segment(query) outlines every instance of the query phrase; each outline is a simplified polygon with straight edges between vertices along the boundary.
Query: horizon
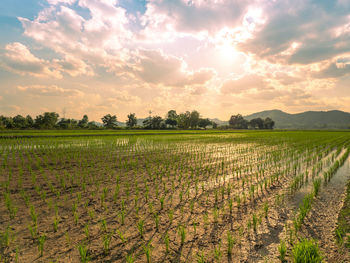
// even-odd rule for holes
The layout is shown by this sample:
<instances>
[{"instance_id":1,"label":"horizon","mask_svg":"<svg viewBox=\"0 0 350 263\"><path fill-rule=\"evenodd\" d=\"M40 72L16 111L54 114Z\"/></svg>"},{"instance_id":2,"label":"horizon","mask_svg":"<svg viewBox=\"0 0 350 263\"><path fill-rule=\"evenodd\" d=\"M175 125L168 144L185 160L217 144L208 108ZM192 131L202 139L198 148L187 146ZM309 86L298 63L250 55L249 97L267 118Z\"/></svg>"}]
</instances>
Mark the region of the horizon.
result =
<instances>
[{"instance_id":1,"label":"horizon","mask_svg":"<svg viewBox=\"0 0 350 263\"><path fill-rule=\"evenodd\" d=\"M276 109L272 109L270 110L264 110L247 114L241 114L243 117L247 117L253 115L262 113L266 112L277 111L292 115L304 114L305 113L312 112L325 113L335 111L339 111L345 113L350 114L350 112L342 111L338 110L334 110L314 111L306 111L294 113L286 112L282 110ZM217 120L223 122L228 122L229 120L230 119L225 120L217 117L211 117L203 116L199 111L200 115L200 118L208 118L211 120ZM80 120L83 116L76 118L71 118L66 116L66 117L59 115L59 119L69 119ZM120 119L116 114L117 120L117 122L126 124L125 123L127 122L127 117L125 117L125 120ZM103 116L100 118L96 120L97 119L91 119L88 115L90 121L102 124L101 120ZM146 116L140 117L136 115L137 120L144 120L150 117ZM37 116L42 114L45 112L43 112L36 115L30 115L33 119ZM163 115L165 116L159 115L151 115L154 116L159 116L165 119L167 114ZM30 114L23 114L25 115L20 115L24 117L25 117ZM17 114L12 116L6 116L9 117L14 117L19 114ZM239 114L241 113L235 113L230 116ZM177 112L178 114L181 112Z\"/></svg>"},{"instance_id":2,"label":"horizon","mask_svg":"<svg viewBox=\"0 0 350 263\"><path fill-rule=\"evenodd\" d=\"M245 116L271 108L294 114L309 111L329 111L336 110L350 112L350 15L350 3L344 0L332 1L271 2L267 1L217 1L214 6L205 1L171 1L154 0L150 1L112 0L29 0L24 2L19 0L3 0L0 4L0 29L3 33L0 37L0 75L2 82L0 89L0 115L13 116L18 114L36 116L46 111L56 112L62 117L80 119L86 113L91 120L98 120L107 113L114 115L123 123L128 113L134 112L138 116L147 116L149 109L156 115L164 116L168 110L174 109L178 112L197 110L204 117L228 120L231 115L239 113Z\"/></svg>"}]
</instances>

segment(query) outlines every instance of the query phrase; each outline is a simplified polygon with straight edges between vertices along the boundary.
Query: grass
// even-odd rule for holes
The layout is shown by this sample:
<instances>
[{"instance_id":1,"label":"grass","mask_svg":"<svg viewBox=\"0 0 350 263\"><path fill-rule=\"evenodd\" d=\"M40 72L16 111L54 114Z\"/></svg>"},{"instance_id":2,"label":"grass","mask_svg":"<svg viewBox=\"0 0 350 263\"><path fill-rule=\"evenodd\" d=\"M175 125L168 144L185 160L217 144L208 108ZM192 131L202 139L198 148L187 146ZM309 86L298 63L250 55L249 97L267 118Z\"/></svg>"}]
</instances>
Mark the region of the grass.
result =
<instances>
[{"instance_id":1,"label":"grass","mask_svg":"<svg viewBox=\"0 0 350 263\"><path fill-rule=\"evenodd\" d=\"M349 239L350 233L350 182L348 182L346 190L346 195L343 206L339 214L338 219L337 227L335 231L335 235L337 239L337 241L339 245L343 245L348 249L350 249L350 237Z\"/></svg>"},{"instance_id":2,"label":"grass","mask_svg":"<svg viewBox=\"0 0 350 263\"><path fill-rule=\"evenodd\" d=\"M292 258L294 263L320 263L322 262L322 258L321 253L316 242L312 239L305 239L295 244L292 249Z\"/></svg>"},{"instance_id":3,"label":"grass","mask_svg":"<svg viewBox=\"0 0 350 263\"><path fill-rule=\"evenodd\" d=\"M278 247L279 254L279 258L281 262L285 262L286 260L286 255L287 249L286 244L284 240L281 240L280 245Z\"/></svg>"}]
</instances>

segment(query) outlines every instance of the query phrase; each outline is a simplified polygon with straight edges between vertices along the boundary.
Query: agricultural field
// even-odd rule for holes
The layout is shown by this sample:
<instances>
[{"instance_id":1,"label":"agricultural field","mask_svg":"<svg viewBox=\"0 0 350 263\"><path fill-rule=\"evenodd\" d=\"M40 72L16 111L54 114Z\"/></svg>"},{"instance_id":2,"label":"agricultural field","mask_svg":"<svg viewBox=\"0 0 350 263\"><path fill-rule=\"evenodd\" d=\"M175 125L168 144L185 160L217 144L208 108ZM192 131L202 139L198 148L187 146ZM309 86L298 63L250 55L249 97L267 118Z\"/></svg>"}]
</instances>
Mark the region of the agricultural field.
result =
<instances>
[{"instance_id":1,"label":"agricultural field","mask_svg":"<svg viewBox=\"0 0 350 263\"><path fill-rule=\"evenodd\" d=\"M311 247L323 262L350 262L349 249L349 199L346 189L350 176L350 131L288 131L212 132L200 131L183 134L169 131L165 134L118 134L92 134L51 134L18 134L12 137L5 134L0 140L0 236L1 240L0 262L292 262L302 258L306 247Z\"/></svg>"}]
</instances>

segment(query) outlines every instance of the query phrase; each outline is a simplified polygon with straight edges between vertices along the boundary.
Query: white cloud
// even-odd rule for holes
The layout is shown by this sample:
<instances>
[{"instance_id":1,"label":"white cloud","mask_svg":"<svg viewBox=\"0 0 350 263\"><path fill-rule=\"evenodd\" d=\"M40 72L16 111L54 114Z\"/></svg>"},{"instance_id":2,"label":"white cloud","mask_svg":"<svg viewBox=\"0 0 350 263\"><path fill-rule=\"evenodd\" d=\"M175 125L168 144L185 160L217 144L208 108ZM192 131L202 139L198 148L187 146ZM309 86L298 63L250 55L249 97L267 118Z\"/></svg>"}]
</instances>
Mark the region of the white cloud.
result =
<instances>
[{"instance_id":1,"label":"white cloud","mask_svg":"<svg viewBox=\"0 0 350 263\"><path fill-rule=\"evenodd\" d=\"M167 55L158 50L139 50L137 61L133 66L132 70L135 76L149 83L160 84L167 86L172 86L183 87L187 85L205 84L215 76L215 71L212 69L202 68L197 71L189 71L186 62L182 59L173 56Z\"/></svg>"},{"instance_id":2,"label":"white cloud","mask_svg":"<svg viewBox=\"0 0 350 263\"><path fill-rule=\"evenodd\" d=\"M221 88L221 92L224 94L239 94L248 90L253 89L261 89L266 88L267 84L262 76L254 75L247 75L237 79L232 79L226 80L223 84Z\"/></svg>"},{"instance_id":3,"label":"white cloud","mask_svg":"<svg viewBox=\"0 0 350 263\"><path fill-rule=\"evenodd\" d=\"M20 43L14 42L5 46L4 53L0 62L3 67L8 70L22 75L29 75L37 77L50 77L61 78L62 76L56 68L51 66L50 62L36 57L31 53L27 47Z\"/></svg>"},{"instance_id":4,"label":"white cloud","mask_svg":"<svg viewBox=\"0 0 350 263\"><path fill-rule=\"evenodd\" d=\"M83 95L84 94L80 91L76 89L65 89L54 85L50 86L40 85L34 85L30 86L19 86L17 87L18 91L26 93L30 95L37 96L46 96L65 97L74 97Z\"/></svg>"}]
</instances>

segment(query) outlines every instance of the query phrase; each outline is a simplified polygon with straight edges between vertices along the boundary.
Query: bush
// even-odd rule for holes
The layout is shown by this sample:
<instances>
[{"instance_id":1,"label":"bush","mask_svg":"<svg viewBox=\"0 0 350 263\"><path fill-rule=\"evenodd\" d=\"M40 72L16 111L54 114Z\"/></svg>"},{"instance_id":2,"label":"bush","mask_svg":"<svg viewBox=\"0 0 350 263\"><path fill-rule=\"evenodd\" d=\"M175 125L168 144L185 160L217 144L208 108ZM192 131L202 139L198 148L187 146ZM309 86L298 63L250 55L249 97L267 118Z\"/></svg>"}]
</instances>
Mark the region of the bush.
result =
<instances>
[{"instance_id":1,"label":"bush","mask_svg":"<svg viewBox=\"0 0 350 263\"><path fill-rule=\"evenodd\" d=\"M298 263L318 263L322 262L322 255L321 257L320 251L317 244L313 239L309 240L305 239L299 242L300 243L295 244L292 250L293 262Z\"/></svg>"}]
</instances>

